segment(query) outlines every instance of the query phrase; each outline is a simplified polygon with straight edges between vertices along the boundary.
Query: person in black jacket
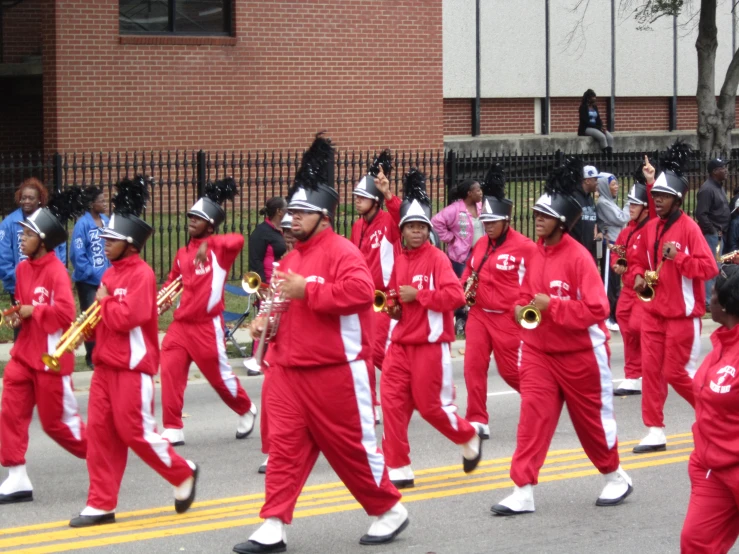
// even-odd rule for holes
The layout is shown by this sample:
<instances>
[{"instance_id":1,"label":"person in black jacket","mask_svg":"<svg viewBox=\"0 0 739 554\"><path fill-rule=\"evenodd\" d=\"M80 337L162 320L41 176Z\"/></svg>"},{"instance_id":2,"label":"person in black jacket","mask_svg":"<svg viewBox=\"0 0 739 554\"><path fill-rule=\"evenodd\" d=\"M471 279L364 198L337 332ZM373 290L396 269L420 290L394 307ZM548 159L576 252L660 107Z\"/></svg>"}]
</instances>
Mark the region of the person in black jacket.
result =
<instances>
[{"instance_id":1,"label":"person in black jacket","mask_svg":"<svg viewBox=\"0 0 739 554\"><path fill-rule=\"evenodd\" d=\"M724 251L725 254L739 250L739 187L734 189L732 198L730 202L731 215L731 219L729 227L729 233Z\"/></svg>"},{"instance_id":2,"label":"person in black jacket","mask_svg":"<svg viewBox=\"0 0 739 554\"><path fill-rule=\"evenodd\" d=\"M722 188L728 174L726 161L721 158L716 158L709 161L707 168L709 176L700 188L697 195L697 202L694 216L712 252L716 253L719 243L723 243L724 251L728 253L725 237L729 235L730 209L726 194ZM706 293L706 303L710 300L711 289L714 284L715 279L705 281Z\"/></svg>"},{"instance_id":3,"label":"person in black jacket","mask_svg":"<svg viewBox=\"0 0 739 554\"><path fill-rule=\"evenodd\" d=\"M256 226L249 238L248 271L257 273L264 284L269 284L272 276L273 263L280 260L287 250L285 240L281 228L282 217L287 213L287 203L283 197L273 197L268 200L265 206L258 213L264 217L264 221ZM249 376L258 375L262 372L256 360L253 356L243 361ZM253 353L257 348L257 342L253 341Z\"/></svg>"},{"instance_id":4,"label":"person in black jacket","mask_svg":"<svg viewBox=\"0 0 739 554\"><path fill-rule=\"evenodd\" d=\"M594 166L587 165L583 167L583 177L582 184L573 191L573 198L575 198L582 208L582 216L574 225L570 231L570 235L590 252L597 266L597 250L596 245L597 223L597 215L593 193L596 191L599 172Z\"/></svg>"},{"instance_id":5,"label":"person in black jacket","mask_svg":"<svg viewBox=\"0 0 739 554\"><path fill-rule=\"evenodd\" d=\"M583 95L579 110L579 119L578 136L590 136L599 142L601 150L607 154L611 154L613 149L613 137L605 127L599 115L598 108L596 104L596 94L592 89L588 89Z\"/></svg>"}]
</instances>

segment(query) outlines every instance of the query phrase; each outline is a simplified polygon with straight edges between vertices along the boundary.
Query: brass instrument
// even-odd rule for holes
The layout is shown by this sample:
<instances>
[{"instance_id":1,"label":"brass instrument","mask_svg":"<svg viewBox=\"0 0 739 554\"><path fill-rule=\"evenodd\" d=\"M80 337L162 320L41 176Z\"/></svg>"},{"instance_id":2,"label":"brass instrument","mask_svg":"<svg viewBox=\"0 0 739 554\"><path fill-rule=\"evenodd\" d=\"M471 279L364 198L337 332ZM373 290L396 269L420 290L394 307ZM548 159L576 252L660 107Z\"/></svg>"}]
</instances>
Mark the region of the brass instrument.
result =
<instances>
[{"instance_id":1,"label":"brass instrument","mask_svg":"<svg viewBox=\"0 0 739 554\"><path fill-rule=\"evenodd\" d=\"M8 319L8 316L15 314L19 312L21 306L19 303L15 303L14 305L4 311L0 312L0 326L5 325L11 328L11 323L12 319Z\"/></svg>"},{"instance_id":2,"label":"brass instrument","mask_svg":"<svg viewBox=\"0 0 739 554\"><path fill-rule=\"evenodd\" d=\"M625 267L627 267L626 253L626 249L624 245L619 245L613 244L615 245L608 245L608 249L612 251L615 256L617 256L616 264Z\"/></svg>"},{"instance_id":3,"label":"brass instrument","mask_svg":"<svg viewBox=\"0 0 739 554\"><path fill-rule=\"evenodd\" d=\"M391 291L387 294L380 290L376 290L374 298L373 308L375 312L386 312L390 318L393 319L399 320L402 314L402 310L397 293L395 291Z\"/></svg>"},{"instance_id":4,"label":"brass instrument","mask_svg":"<svg viewBox=\"0 0 739 554\"><path fill-rule=\"evenodd\" d=\"M719 260L722 263L730 263L735 257L739 256L739 250L734 250L736 251L731 252L720 257Z\"/></svg>"},{"instance_id":5,"label":"brass instrument","mask_svg":"<svg viewBox=\"0 0 739 554\"><path fill-rule=\"evenodd\" d=\"M249 294L256 294L258 298L262 299L263 295L268 287L268 284L262 283L261 278L257 272L248 272L242 279L242 289Z\"/></svg>"},{"instance_id":6,"label":"brass instrument","mask_svg":"<svg viewBox=\"0 0 739 554\"><path fill-rule=\"evenodd\" d=\"M183 291L182 276L180 275L166 287L160 290L157 296L157 309L158 315L160 315L168 310L176 301L181 295Z\"/></svg>"},{"instance_id":7,"label":"brass instrument","mask_svg":"<svg viewBox=\"0 0 739 554\"><path fill-rule=\"evenodd\" d=\"M666 258L664 256L655 271L649 270L645 271L644 275L644 279L646 282L646 286L643 291L637 293L637 297L644 302L650 302L654 299L655 293L655 288L658 282L661 268Z\"/></svg>"},{"instance_id":8,"label":"brass instrument","mask_svg":"<svg viewBox=\"0 0 739 554\"><path fill-rule=\"evenodd\" d=\"M534 305L533 299L530 304L526 306L521 310L516 318L516 322L523 328L529 330L537 328L541 321L542 317L541 311Z\"/></svg>"},{"instance_id":9,"label":"brass instrument","mask_svg":"<svg viewBox=\"0 0 739 554\"><path fill-rule=\"evenodd\" d=\"M478 275L476 271L472 271L465 284L464 294L465 296L467 306L471 307L475 305L476 301L476 295L479 284L479 280Z\"/></svg>"},{"instance_id":10,"label":"brass instrument","mask_svg":"<svg viewBox=\"0 0 739 554\"><path fill-rule=\"evenodd\" d=\"M273 262L273 271L271 277L269 286L264 289L260 297L262 301L256 319L264 318L264 325L261 333L260 340L255 359L257 364L261 365L266 344L276 336L282 314L289 308L290 300L285 298L283 293L278 289L281 282L277 275L280 264L277 262Z\"/></svg>"},{"instance_id":11,"label":"brass instrument","mask_svg":"<svg viewBox=\"0 0 739 554\"><path fill-rule=\"evenodd\" d=\"M722 245L722 241L720 239L715 250L715 258L718 262L719 261L721 260L721 256L720 253Z\"/></svg>"},{"instance_id":12,"label":"brass instrument","mask_svg":"<svg viewBox=\"0 0 739 554\"><path fill-rule=\"evenodd\" d=\"M102 318L100 314L101 306L99 302L95 301L89 308L79 315L69 328L61 337L53 354L42 354L42 362L50 369L58 372L60 369L60 360L63 355L68 352L73 353L82 342L87 340L92 336L92 332Z\"/></svg>"}]
</instances>

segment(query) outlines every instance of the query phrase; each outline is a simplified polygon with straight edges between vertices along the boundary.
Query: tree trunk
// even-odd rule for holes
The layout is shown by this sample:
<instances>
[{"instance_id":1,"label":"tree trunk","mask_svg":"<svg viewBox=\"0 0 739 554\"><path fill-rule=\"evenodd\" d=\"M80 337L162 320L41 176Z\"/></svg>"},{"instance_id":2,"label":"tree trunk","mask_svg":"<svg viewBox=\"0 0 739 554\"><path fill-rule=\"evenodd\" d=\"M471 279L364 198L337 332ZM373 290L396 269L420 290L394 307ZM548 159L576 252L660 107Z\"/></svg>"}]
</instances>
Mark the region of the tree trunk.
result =
<instances>
[{"instance_id":1,"label":"tree trunk","mask_svg":"<svg viewBox=\"0 0 739 554\"><path fill-rule=\"evenodd\" d=\"M699 148L706 157L716 152L725 152L731 149L730 131L735 127L735 103L737 88L739 84L739 57L735 53L727 72L718 102L715 91L715 60L718 43L716 21L716 10L717 0L701 0L701 8L698 37L696 44L698 63L698 83L696 96L698 108L698 126L697 131Z\"/></svg>"}]
</instances>

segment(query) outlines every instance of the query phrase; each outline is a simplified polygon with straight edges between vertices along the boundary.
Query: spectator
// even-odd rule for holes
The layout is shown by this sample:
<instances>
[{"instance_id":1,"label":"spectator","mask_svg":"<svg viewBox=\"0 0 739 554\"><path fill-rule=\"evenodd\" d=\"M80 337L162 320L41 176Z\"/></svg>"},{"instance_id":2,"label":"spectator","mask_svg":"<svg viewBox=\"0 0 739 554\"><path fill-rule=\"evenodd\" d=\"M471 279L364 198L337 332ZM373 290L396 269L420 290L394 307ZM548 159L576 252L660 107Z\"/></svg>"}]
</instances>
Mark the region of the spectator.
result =
<instances>
[{"instance_id":1,"label":"spectator","mask_svg":"<svg viewBox=\"0 0 739 554\"><path fill-rule=\"evenodd\" d=\"M483 224L479 219L483 194L479 182L473 179L467 179L450 191L450 198L455 201L442 210L432 218L433 229L438 233L439 239L448 245L447 253L457 277L461 277L468 257L475 242L485 234ZM455 311L455 331L457 335L463 334L466 317L466 312L464 307Z\"/></svg>"},{"instance_id":2,"label":"spectator","mask_svg":"<svg viewBox=\"0 0 739 554\"><path fill-rule=\"evenodd\" d=\"M598 178L597 185L599 197L596 207L598 229L603 234L605 246L613 246L621 231L630 220L628 205L623 209L619 208L616 202L619 186L617 178L609 173L601 173ZM601 259L601 272L610 306L610 315L606 323L607 328L612 331L619 331L616 315L616 309L621 287L621 277L611 268L611 250L606 247L603 251L603 255Z\"/></svg>"},{"instance_id":3,"label":"spectator","mask_svg":"<svg viewBox=\"0 0 739 554\"><path fill-rule=\"evenodd\" d=\"M15 271L18 264L27 258L21 251L20 245L23 227L20 222L24 221L39 208L46 206L48 195L46 187L36 178L30 178L23 181L15 193L15 200L19 208L7 216L0 224L0 276L5 292L9 293L13 302L15 290ZM61 262L66 264L66 241L54 249L56 254ZM20 329L14 329L15 337Z\"/></svg>"},{"instance_id":4,"label":"spectator","mask_svg":"<svg viewBox=\"0 0 739 554\"><path fill-rule=\"evenodd\" d=\"M105 240L100 238L99 234L108 223L110 219L105 215L106 205L103 189L94 186L85 189L85 194L88 210L76 223L73 231L70 255L70 260L74 268L72 276L79 298L80 308L83 312L93 303L103 274L111 265L104 252ZM86 354L85 358L87 366L93 368L92 355L95 341L85 342Z\"/></svg>"},{"instance_id":5,"label":"spectator","mask_svg":"<svg viewBox=\"0 0 739 554\"><path fill-rule=\"evenodd\" d=\"M733 196L730 202L731 216L729 231L729 235L728 235L725 249L725 253L733 252L739 249L739 186L733 190Z\"/></svg>"},{"instance_id":6,"label":"spectator","mask_svg":"<svg viewBox=\"0 0 739 554\"><path fill-rule=\"evenodd\" d=\"M600 117L596 102L596 94L592 89L588 89L583 95L579 110L579 119L578 136L589 136L595 139L604 153L611 154L613 150L613 137L605 127Z\"/></svg>"},{"instance_id":7,"label":"spectator","mask_svg":"<svg viewBox=\"0 0 739 554\"><path fill-rule=\"evenodd\" d=\"M264 284L269 284L272 275L273 263L281 259L286 252L286 244L281 229L283 216L287 213L285 199L281 197L273 197L266 202L265 207L259 211L259 215L264 216L264 221L256 226L249 238L248 265L249 271L257 273ZM244 360L244 365L247 369L248 375L252 376L261 374L261 369L254 356ZM253 355L257 350L259 341L253 341Z\"/></svg>"},{"instance_id":8,"label":"spectator","mask_svg":"<svg viewBox=\"0 0 739 554\"><path fill-rule=\"evenodd\" d=\"M723 237L728 234L730 219L730 212L728 200L722 186L728 173L725 160L716 157L708 163L707 169L709 176L700 188L697 195L697 203L695 213L696 220L712 252L716 253L720 242L724 243ZM710 299L711 289L714 284L714 279L705 282L706 300Z\"/></svg>"},{"instance_id":9,"label":"spectator","mask_svg":"<svg viewBox=\"0 0 739 554\"><path fill-rule=\"evenodd\" d=\"M597 266L596 236L598 232L597 229L597 216L593 194L596 192L598 180L598 170L593 166L586 166L583 169L583 177L582 184L574 191L573 196L581 206L582 210L582 216L574 225L570 231L570 235L578 242L584 246L590 253Z\"/></svg>"}]
</instances>

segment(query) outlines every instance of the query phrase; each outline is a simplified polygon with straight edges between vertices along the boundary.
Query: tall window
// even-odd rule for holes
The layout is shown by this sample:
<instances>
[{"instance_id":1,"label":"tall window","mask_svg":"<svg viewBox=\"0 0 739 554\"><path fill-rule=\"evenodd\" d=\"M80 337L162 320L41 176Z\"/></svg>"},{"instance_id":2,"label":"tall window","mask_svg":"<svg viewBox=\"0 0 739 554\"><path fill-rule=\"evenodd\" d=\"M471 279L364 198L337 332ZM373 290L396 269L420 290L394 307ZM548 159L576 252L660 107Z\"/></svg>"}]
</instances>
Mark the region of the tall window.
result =
<instances>
[{"instance_id":1,"label":"tall window","mask_svg":"<svg viewBox=\"0 0 739 554\"><path fill-rule=\"evenodd\" d=\"M120 33L125 34L164 34L231 35L231 20L232 0L119 0L119 11Z\"/></svg>"}]
</instances>

